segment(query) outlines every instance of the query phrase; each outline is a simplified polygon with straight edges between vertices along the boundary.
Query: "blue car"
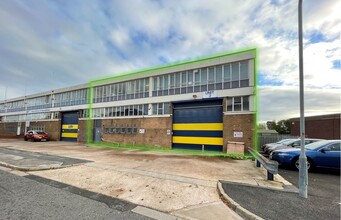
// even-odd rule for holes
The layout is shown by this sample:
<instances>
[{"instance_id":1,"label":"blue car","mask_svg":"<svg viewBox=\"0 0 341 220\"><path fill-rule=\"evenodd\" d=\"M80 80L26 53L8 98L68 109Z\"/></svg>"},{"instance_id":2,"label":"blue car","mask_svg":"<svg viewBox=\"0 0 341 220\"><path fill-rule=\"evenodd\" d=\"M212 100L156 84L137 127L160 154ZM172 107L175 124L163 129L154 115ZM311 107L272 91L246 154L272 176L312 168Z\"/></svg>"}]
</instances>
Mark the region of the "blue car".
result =
<instances>
[{"instance_id":1,"label":"blue car","mask_svg":"<svg viewBox=\"0 0 341 220\"><path fill-rule=\"evenodd\" d=\"M340 169L340 146L341 140L324 140L309 144L305 146L307 159L307 168L310 169L317 168ZM273 151L270 155L269 158L276 161L283 166L290 166L295 167L299 170L299 161L300 149L285 149Z\"/></svg>"}]
</instances>

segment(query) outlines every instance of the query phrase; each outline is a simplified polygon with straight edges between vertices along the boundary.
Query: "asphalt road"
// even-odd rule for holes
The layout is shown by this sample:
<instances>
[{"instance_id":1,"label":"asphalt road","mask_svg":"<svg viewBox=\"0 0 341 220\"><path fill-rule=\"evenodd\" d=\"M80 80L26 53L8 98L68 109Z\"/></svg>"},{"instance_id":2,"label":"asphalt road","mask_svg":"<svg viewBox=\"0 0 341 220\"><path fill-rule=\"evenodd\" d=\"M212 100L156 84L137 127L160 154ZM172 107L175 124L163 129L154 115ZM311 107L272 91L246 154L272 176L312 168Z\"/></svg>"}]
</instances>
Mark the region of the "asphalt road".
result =
<instances>
[{"instance_id":1,"label":"asphalt road","mask_svg":"<svg viewBox=\"0 0 341 220\"><path fill-rule=\"evenodd\" d=\"M285 220L289 219L326 220L340 220L340 177L339 173L327 173L324 171L309 172L308 193L308 198L306 199L300 197L297 193L266 189L252 186L238 185L240 184L223 183L223 187L226 193L235 201L248 210L265 219L281 219ZM296 186L298 182L298 172L293 170L280 169L280 174Z\"/></svg>"},{"instance_id":2,"label":"asphalt road","mask_svg":"<svg viewBox=\"0 0 341 220\"><path fill-rule=\"evenodd\" d=\"M308 197L311 198L311 202L319 209L323 209L325 206L325 210L328 210L340 219L340 215L341 201L340 197L341 193L340 186L340 171L332 171L320 169L321 170L316 170L308 172ZM299 172L295 170L281 168L278 173L298 188L299 176L298 177Z\"/></svg>"},{"instance_id":3,"label":"asphalt road","mask_svg":"<svg viewBox=\"0 0 341 220\"><path fill-rule=\"evenodd\" d=\"M3 154L14 155L22 157L26 159L37 159L47 161L58 161L63 162L63 165L71 165L75 164L91 162L92 161L66 157L46 154L35 152L23 151L25 150L11 149L10 147L6 148L7 147L1 147L0 150L0 154Z\"/></svg>"},{"instance_id":4,"label":"asphalt road","mask_svg":"<svg viewBox=\"0 0 341 220\"><path fill-rule=\"evenodd\" d=\"M144 216L139 215L131 211L136 205L115 199L105 197L72 187L64 186L57 183L43 183L44 181L38 179L34 180L34 176L24 177L19 176L0 170L0 219L87 219L150 219Z\"/></svg>"}]
</instances>

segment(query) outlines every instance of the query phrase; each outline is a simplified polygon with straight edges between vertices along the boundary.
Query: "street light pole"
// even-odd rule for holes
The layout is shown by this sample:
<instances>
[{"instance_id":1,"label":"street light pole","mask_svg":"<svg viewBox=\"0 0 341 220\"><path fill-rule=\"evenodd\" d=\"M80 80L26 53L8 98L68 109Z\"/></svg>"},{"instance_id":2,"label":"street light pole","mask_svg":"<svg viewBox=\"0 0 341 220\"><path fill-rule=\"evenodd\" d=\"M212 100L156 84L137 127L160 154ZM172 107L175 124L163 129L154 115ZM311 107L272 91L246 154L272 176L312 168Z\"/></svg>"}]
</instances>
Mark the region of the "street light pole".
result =
<instances>
[{"instance_id":1,"label":"street light pole","mask_svg":"<svg viewBox=\"0 0 341 220\"><path fill-rule=\"evenodd\" d=\"M303 42L302 19L302 4L303 0L299 0L298 11L298 21L299 43L299 82L300 104L300 128L301 148L301 152L299 158L299 195L304 198L308 198L308 179L307 162L307 158L305 152L305 129L304 106L304 88L303 65Z\"/></svg>"}]
</instances>

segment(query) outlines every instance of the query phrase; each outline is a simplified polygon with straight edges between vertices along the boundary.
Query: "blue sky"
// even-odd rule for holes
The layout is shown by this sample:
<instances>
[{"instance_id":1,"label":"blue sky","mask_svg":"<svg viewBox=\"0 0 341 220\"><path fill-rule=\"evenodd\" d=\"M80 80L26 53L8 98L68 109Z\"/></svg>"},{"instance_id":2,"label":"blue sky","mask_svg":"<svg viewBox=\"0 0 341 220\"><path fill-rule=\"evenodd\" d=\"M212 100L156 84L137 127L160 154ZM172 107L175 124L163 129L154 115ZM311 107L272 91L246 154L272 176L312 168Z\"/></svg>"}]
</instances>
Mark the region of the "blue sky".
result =
<instances>
[{"instance_id":1,"label":"blue sky","mask_svg":"<svg viewBox=\"0 0 341 220\"><path fill-rule=\"evenodd\" d=\"M76 0L70 1L26 0L1 0L0 8L0 100L11 98L84 83L99 77L115 75L123 72L157 66L168 63L251 47L259 48L259 68L260 121L277 120L298 116L298 80L297 1L278 0L274 1L258 0L235 1L231 0L212 0L208 1L190 0L183 1L141 0L113 1ZM341 3L336 0L313 0L304 2L303 12L304 24L304 60L306 100L306 115L312 115L339 112L341 83L340 62L341 50L340 38L341 22L339 14Z\"/></svg>"}]
</instances>

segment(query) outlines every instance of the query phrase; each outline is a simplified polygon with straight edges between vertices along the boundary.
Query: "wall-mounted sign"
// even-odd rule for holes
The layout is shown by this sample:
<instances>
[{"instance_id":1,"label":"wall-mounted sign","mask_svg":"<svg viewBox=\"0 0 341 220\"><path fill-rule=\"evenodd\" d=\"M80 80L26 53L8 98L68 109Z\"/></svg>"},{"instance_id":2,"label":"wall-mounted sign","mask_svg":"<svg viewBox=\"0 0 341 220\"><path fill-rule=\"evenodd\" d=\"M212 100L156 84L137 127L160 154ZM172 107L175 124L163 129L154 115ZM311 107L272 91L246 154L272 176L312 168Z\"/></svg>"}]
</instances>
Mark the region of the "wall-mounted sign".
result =
<instances>
[{"instance_id":1,"label":"wall-mounted sign","mask_svg":"<svg viewBox=\"0 0 341 220\"><path fill-rule=\"evenodd\" d=\"M37 109L35 110L30 110L26 113L30 114L33 113L39 113L48 112L51 110L49 109Z\"/></svg>"},{"instance_id":2,"label":"wall-mounted sign","mask_svg":"<svg viewBox=\"0 0 341 220\"><path fill-rule=\"evenodd\" d=\"M211 90L212 91L207 91L203 92L203 98L213 98L218 96L217 93L217 91Z\"/></svg>"},{"instance_id":3,"label":"wall-mounted sign","mask_svg":"<svg viewBox=\"0 0 341 220\"><path fill-rule=\"evenodd\" d=\"M234 132L234 134L233 134L235 138L242 138L243 136L243 132Z\"/></svg>"},{"instance_id":4,"label":"wall-mounted sign","mask_svg":"<svg viewBox=\"0 0 341 220\"><path fill-rule=\"evenodd\" d=\"M139 133L142 134L146 133L145 132L145 129L139 129Z\"/></svg>"}]
</instances>

